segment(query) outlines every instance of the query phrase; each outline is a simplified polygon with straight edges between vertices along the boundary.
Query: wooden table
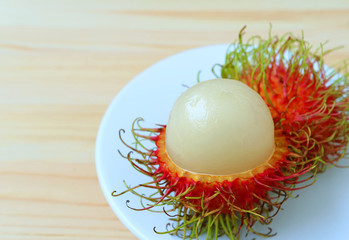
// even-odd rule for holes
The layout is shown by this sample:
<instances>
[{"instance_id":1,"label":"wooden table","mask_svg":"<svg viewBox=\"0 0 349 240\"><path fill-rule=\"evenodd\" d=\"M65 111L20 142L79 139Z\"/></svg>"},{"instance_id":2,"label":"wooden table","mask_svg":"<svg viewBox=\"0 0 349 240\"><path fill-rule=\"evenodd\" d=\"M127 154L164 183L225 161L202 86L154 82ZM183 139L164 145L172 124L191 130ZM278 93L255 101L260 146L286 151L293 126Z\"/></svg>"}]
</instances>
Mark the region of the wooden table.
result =
<instances>
[{"instance_id":1,"label":"wooden table","mask_svg":"<svg viewBox=\"0 0 349 240\"><path fill-rule=\"evenodd\" d=\"M293 1L259 0L246 1L220 0L214 1L192 0L163 1L147 0L124 1L118 0L48 0L0 0L0 234L0 239L99 239L137 239L123 225L114 214L102 194L96 174L94 159L94 149L97 130L103 114L113 97L136 75L159 60L184 50L211 44L231 42L236 39L239 30L247 24L247 37L256 34L267 37L270 23L274 34L282 34L289 31L300 37L302 29L308 41L317 46L328 40L327 48L338 46L345 47L325 57L329 66L349 57L349 2L344 0Z\"/></svg>"}]
</instances>

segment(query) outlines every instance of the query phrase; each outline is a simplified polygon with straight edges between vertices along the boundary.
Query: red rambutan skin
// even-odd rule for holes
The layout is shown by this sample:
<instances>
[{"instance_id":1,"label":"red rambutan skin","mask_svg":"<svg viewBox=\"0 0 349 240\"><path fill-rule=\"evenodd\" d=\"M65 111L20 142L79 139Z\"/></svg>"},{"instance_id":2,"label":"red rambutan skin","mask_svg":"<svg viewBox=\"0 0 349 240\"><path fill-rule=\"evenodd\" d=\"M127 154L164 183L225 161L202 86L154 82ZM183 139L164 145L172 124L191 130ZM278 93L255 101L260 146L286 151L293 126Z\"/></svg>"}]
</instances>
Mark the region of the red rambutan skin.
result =
<instances>
[{"instance_id":1,"label":"red rambutan skin","mask_svg":"<svg viewBox=\"0 0 349 240\"><path fill-rule=\"evenodd\" d=\"M269 192L275 189L282 191L288 190L287 183L292 184L298 175L293 174L285 176L281 170L285 164L288 152L287 148L288 144L280 131L276 137L276 150L271 158L264 164L248 171L238 174L218 176L193 173L182 169L175 165L167 154L165 146L165 141L166 127L160 129L160 134L155 138L157 149L154 153L155 160L159 167L155 173L161 175L161 179L168 181L167 185L170 186L167 193L171 193L175 196L180 196L180 202L186 207L197 211L210 213L214 212L226 214L236 211L242 213L260 207L263 203L273 205L272 200L270 200Z\"/></svg>"},{"instance_id":2,"label":"red rambutan skin","mask_svg":"<svg viewBox=\"0 0 349 240\"><path fill-rule=\"evenodd\" d=\"M318 71L319 65L319 61L315 59L304 59L306 67L299 65L292 65L292 61L299 56L290 57L288 65L282 60L277 61L277 55L272 58L268 68L264 69L267 84L257 78L260 73L260 68L254 71L254 80L248 72L241 75L241 80L259 93L268 105L274 120L276 129L282 129L289 142L291 150L288 158L293 161L300 162L309 167L316 165L318 171L324 170L328 164L333 165L342 157L346 150L348 143L348 120L346 116L349 104L348 96L345 96L347 86L343 85L335 88L331 85L331 79L334 76L327 77L323 66Z\"/></svg>"}]
</instances>

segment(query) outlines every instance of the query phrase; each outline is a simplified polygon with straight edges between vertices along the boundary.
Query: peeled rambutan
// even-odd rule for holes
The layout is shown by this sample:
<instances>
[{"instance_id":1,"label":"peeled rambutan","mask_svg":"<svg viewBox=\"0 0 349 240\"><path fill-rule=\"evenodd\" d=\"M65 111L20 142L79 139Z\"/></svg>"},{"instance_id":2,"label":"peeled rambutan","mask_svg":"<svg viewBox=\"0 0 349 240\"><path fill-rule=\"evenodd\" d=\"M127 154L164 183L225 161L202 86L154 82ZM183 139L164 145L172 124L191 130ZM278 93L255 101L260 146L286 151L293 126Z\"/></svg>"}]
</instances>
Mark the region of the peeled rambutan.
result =
<instances>
[{"instance_id":1,"label":"peeled rambutan","mask_svg":"<svg viewBox=\"0 0 349 240\"><path fill-rule=\"evenodd\" d=\"M145 128L140 126L141 117L135 120L132 127L132 133L136 142L135 147L123 142L132 151L124 156L137 171L150 177L152 181L128 189L120 193L114 191L111 195L116 196L130 192L144 200L142 210L149 210L160 206L174 224L165 233L176 234L184 239L196 239L200 234L207 233L207 239L216 239L222 235L226 235L231 239L239 239L240 230L244 227L249 231L262 236L273 236L271 230L264 234L255 231L254 226L257 222L267 225L278 212L283 204L295 190L304 188L314 183L317 174L336 164L346 153L349 136L349 95L348 74L342 76L338 71L327 69L323 63L324 52L321 47L316 52L311 52L311 47L303 40L289 35L279 38L274 36L265 41L258 37L253 37L244 43L242 39L243 29L239 35L239 41L229 49L224 64L214 66L213 70L219 69L219 74L215 73L218 79L199 83L182 94L175 104L167 125L160 125L155 128ZM154 189L154 194L145 196L136 192L139 187ZM149 149L142 141L153 142L155 149Z\"/></svg>"}]
</instances>

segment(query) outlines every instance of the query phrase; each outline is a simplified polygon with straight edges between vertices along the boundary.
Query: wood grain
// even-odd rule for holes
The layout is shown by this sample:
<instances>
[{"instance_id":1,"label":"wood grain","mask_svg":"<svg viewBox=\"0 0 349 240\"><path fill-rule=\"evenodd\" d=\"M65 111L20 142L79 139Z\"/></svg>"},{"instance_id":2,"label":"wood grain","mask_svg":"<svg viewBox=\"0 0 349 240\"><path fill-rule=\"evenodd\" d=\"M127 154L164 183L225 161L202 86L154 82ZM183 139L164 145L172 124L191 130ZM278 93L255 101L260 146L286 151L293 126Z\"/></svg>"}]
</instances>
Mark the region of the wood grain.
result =
<instances>
[{"instance_id":1,"label":"wood grain","mask_svg":"<svg viewBox=\"0 0 349 240\"><path fill-rule=\"evenodd\" d=\"M161 59L190 48L233 41L242 27L248 25L246 37L256 34L267 37L270 23L274 34L292 32L299 37L304 30L306 40L317 46L328 40L327 48L339 46L343 48L327 56L326 60L329 65L349 58L349 2L344 0L297 1L236 1L220 0L167 1L145 0L126 1L116 0L74 0L48 0L0 0L0 217L0 239L121 239L137 239L123 225L113 213L102 194L97 179L94 162L94 147L97 130L105 110L116 93L140 72Z\"/></svg>"}]
</instances>

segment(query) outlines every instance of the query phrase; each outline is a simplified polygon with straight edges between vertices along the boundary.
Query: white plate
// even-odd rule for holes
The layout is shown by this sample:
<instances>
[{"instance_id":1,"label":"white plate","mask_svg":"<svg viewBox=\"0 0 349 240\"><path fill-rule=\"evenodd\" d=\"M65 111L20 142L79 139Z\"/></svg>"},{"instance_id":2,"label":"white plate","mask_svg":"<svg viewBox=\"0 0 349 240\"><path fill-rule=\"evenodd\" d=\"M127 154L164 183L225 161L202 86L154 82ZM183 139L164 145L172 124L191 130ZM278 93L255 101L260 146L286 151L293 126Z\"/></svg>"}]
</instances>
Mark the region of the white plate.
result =
<instances>
[{"instance_id":1,"label":"white plate","mask_svg":"<svg viewBox=\"0 0 349 240\"><path fill-rule=\"evenodd\" d=\"M108 202L119 219L141 240L150 240L181 239L167 235L159 235L153 232L154 226L158 231L165 230L165 226L168 221L168 216L163 213L154 213L147 211L134 211L125 206L128 199L132 207L140 207L139 199L130 192L117 198L110 196L114 190L120 191L125 190L123 179L129 185L134 186L151 180L133 169L127 160L120 157L117 150L127 153L128 149L120 142L118 134L119 129L125 129L127 133L122 136L127 142L132 143L130 131L132 122L138 117L144 117L143 127L153 127L157 124L166 124L173 104L177 97L186 89L182 84L189 86L195 85L198 72L202 69L201 80L214 78L210 68L217 63L223 63L228 45L222 44L189 50L163 60L144 71L134 79L115 97L105 114L99 129L96 145L96 168L101 187ZM273 222L270 226L278 234L270 240L289 240L298 239L303 240L322 239L349 240L349 169L339 169L333 168L318 176L317 184L295 193L301 195L296 199L290 199L283 205L284 209L275 217ZM251 234L246 239L266 239ZM349 162L341 160L343 164L348 164ZM263 226L262 231L268 229ZM227 238L221 236L222 240Z\"/></svg>"}]
</instances>

